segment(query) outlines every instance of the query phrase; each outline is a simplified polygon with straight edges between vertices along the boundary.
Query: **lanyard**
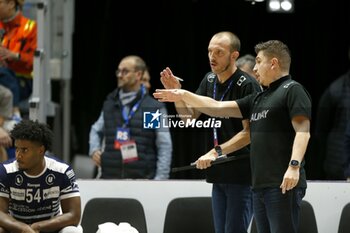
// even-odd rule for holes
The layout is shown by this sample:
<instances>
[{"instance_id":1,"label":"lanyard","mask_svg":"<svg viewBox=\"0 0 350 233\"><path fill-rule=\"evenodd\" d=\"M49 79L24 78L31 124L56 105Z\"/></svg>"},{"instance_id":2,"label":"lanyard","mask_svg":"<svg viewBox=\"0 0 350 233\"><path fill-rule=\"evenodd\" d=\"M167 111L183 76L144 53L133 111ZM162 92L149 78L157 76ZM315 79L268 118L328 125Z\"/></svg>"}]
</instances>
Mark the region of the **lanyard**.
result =
<instances>
[{"instance_id":1,"label":"lanyard","mask_svg":"<svg viewBox=\"0 0 350 233\"><path fill-rule=\"evenodd\" d=\"M218 141L217 130L214 126L213 131L214 147L218 145ZM221 102L224 98L224 97L231 87L233 82L233 78L232 78L226 89L220 99ZM215 79L214 80L214 86L213 95L213 99L216 99L216 94L217 80L219 78L217 78Z\"/></svg>"},{"instance_id":2,"label":"lanyard","mask_svg":"<svg viewBox=\"0 0 350 233\"><path fill-rule=\"evenodd\" d=\"M134 106L130 109L129 114L126 114L126 110L124 105L122 111L123 120L124 120L123 128L127 127L131 119L135 114L139 107L146 93L146 91L144 85L141 85L141 97Z\"/></svg>"}]
</instances>

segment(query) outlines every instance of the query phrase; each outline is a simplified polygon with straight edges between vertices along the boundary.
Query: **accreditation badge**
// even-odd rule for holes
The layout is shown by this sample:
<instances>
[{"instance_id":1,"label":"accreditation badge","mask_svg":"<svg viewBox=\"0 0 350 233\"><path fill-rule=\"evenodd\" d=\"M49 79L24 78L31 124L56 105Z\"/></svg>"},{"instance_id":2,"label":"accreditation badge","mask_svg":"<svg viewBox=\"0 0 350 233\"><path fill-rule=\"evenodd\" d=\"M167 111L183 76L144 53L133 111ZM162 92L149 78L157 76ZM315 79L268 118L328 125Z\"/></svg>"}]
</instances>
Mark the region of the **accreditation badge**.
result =
<instances>
[{"instance_id":1,"label":"accreditation badge","mask_svg":"<svg viewBox=\"0 0 350 233\"><path fill-rule=\"evenodd\" d=\"M134 140L130 140L126 142L123 142L120 147L122 156L123 163L127 163L132 162L138 160L138 157L136 144Z\"/></svg>"},{"instance_id":2,"label":"accreditation badge","mask_svg":"<svg viewBox=\"0 0 350 233\"><path fill-rule=\"evenodd\" d=\"M114 142L114 148L118 150L120 149L121 145L122 144L130 140L130 130L129 128L119 127L116 130L116 134Z\"/></svg>"}]
</instances>

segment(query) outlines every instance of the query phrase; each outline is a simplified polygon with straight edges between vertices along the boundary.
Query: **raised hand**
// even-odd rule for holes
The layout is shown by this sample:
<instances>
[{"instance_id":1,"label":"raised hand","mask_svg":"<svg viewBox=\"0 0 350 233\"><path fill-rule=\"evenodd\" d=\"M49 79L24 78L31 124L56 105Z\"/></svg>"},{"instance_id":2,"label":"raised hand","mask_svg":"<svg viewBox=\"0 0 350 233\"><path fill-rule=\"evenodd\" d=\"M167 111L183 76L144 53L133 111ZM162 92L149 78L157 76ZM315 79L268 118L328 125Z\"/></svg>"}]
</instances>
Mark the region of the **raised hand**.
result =
<instances>
[{"instance_id":1,"label":"raised hand","mask_svg":"<svg viewBox=\"0 0 350 233\"><path fill-rule=\"evenodd\" d=\"M179 80L181 80L180 78L174 75L169 67L165 67L167 68L160 72L160 78L162 85L163 83L164 88L169 89L179 89L181 88L181 84L180 84Z\"/></svg>"}]
</instances>

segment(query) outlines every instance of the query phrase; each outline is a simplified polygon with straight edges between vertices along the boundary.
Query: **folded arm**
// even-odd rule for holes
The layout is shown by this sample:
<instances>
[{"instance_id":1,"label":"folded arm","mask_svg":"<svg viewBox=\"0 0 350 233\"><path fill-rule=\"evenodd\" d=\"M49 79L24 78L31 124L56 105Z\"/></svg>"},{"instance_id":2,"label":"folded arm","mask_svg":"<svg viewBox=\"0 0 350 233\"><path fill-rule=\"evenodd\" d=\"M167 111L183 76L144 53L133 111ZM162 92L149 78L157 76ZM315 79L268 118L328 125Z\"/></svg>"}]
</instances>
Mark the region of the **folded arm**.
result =
<instances>
[{"instance_id":1,"label":"folded arm","mask_svg":"<svg viewBox=\"0 0 350 233\"><path fill-rule=\"evenodd\" d=\"M74 197L61 200L62 214L54 217L50 219L38 222L35 223L31 225L33 229L37 230L40 232L51 232L60 230L65 227L68 226L76 226L79 224L81 215L81 200L79 196L78 197Z\"/></svg>"},{"instance_id":2,"label":"folded arm","mask_svg":"<svg viewBox=\"0 0 350 233\"><path fill-rule=\"evenodd\" d=\"M18 233L38 233L38 231L34 231L30 226L17 220L8 214L8 207L9 203L7 198L1 197L0 198L0 232L9 232Z\"/></svg>"}]
</instances>

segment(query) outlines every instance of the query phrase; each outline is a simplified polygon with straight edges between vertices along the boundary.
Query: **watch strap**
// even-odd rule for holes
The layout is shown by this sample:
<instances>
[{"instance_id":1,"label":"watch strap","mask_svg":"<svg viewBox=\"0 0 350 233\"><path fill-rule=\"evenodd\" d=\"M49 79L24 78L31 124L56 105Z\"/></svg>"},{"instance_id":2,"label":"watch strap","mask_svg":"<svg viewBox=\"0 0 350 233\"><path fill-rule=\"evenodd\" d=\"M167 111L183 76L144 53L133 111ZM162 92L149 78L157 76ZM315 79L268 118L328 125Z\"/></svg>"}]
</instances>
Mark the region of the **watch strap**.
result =
<instances>
[{"instance_id":1,"label":"watch strap","mask_svg":"<svg viewBox=\"0 0 350 233\"><path fill-rule=\"evenodd\" d=\"M215 151L219 154L217 155L220 156L222 155L222 148L218 145L214 147Z\"/></svg>"}]
</instances>

